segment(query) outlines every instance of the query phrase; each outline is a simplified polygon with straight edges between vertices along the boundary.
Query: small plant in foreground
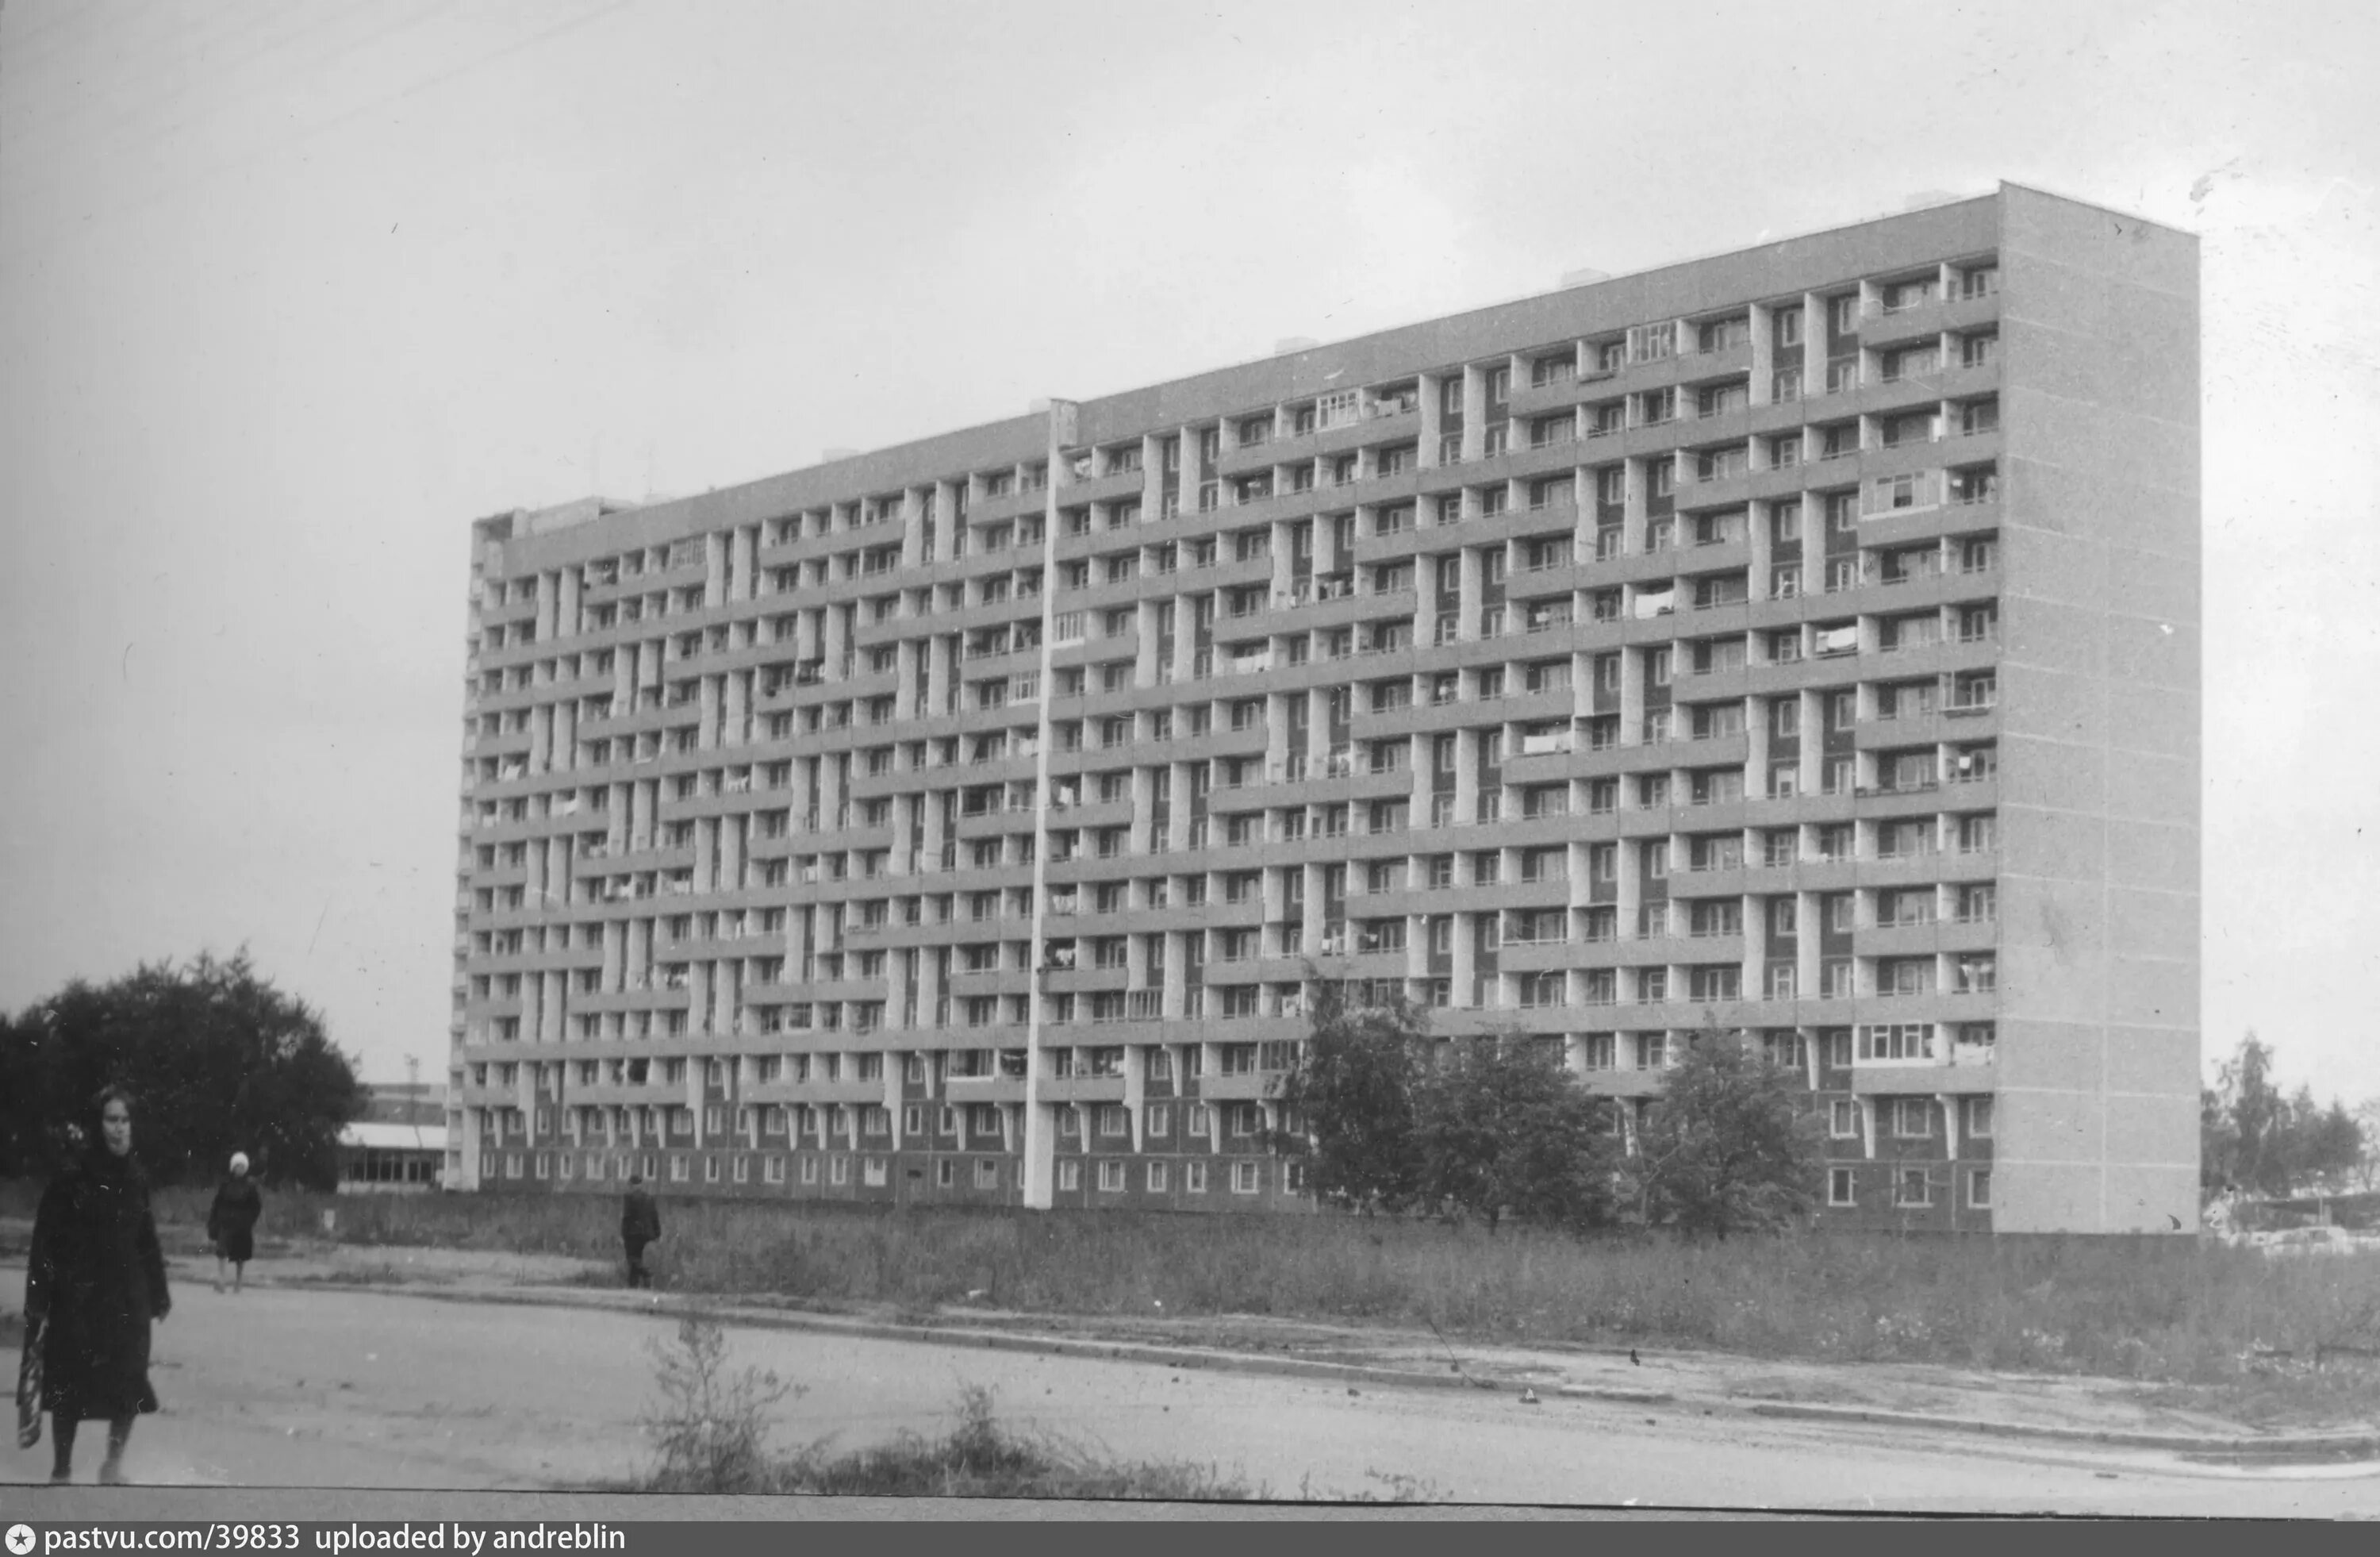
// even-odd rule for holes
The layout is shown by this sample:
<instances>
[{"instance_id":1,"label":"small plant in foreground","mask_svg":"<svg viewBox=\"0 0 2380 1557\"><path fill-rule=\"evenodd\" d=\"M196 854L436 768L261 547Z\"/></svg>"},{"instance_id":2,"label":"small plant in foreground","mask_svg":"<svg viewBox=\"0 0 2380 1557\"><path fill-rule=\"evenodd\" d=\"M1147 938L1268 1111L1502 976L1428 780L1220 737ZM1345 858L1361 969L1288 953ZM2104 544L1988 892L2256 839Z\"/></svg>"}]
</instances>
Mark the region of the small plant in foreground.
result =
<instances>
[{"instance_id":1,"label":"small plant in foreground","mask_svg":"<svg viewBox=\"0 0 2380 1557\"><path fill-rule=\"evenodd\" d=\"M1003 1424L996 1417L991 1392L978 1384L962 1387L953 1429L938 1439L904 1431L890 1443L834 1455L822 1440L779 1467L772 1490L832 1495L1107 1499L1161 1501L1245 1501L1263 1495L1211 1468L1179 1463L1111 1461L1049 1435Z\"/></svg>"},{"instance_id":2,"label":"small plant in foreground","mask_svg":"<svg viewBox=\"0 0 2380 1557\"><path fill-rule=\"evenodd\" d=\"M710 1316L689 1313L682 1317L673 1344L647 1343L656 1365L661 1403L642 1419L656 1442L661 1463L648 1485L654 1491L746 1493L773 1490L768 1449L772 1409L787 1398L806 1394L808 1387L781 1380L775 1373L747 1367L732 1376L726 1371L724 1327Z\"/></svg>"}]
</instances>

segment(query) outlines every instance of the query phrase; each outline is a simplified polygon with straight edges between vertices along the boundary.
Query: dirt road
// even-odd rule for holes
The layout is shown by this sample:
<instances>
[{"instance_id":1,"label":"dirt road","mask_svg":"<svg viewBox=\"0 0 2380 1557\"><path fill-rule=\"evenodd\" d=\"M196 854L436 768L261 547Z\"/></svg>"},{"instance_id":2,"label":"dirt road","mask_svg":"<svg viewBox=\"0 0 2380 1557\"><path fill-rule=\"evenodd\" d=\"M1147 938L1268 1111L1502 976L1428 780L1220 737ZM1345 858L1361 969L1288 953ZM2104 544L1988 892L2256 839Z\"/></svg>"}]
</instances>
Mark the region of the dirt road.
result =
<instances>
[{"instance_id":1,"label":"dirt road","mask_svg":"<svg viewBox=\"0 0 2380 1557\"><path fill-rule=\"evenodd\" d=\"M2161 1454L2072 1453L1941 1435L1696 1416L1675 1409L1562 1400L1527 1407L1510 1395L1344 1388L1334 1383L759 1330L734 1332L733 1356L806 1383L808 1393L785 1407L781 1442L832 1434L849 1445L939 1425L962 1382L992 1387L1002 1413L1131 1456L1209 1461L1281 1496L1413 1495L1471 1502L1791 1509L2042 1510L2178 1514L2380 1514L2380 1470L2364 1466L2249 1473L2184 1466ZM157 1381L167 1410L141 1423L129 1466L140 1481L188 1487L540 1488L617 1480L634 1473L646 1451L635 1419L651 1394L647 1343L670 1337L674 1316L455 1303L398 1295L268 1286L235 1298L187 1281L157 1345ZM46 1471L46 1449L1 1458L6 1480L30 1481ZM20 1509L54 1495L18 1490L6 1501Z\"/></svg>"}]
</instances>

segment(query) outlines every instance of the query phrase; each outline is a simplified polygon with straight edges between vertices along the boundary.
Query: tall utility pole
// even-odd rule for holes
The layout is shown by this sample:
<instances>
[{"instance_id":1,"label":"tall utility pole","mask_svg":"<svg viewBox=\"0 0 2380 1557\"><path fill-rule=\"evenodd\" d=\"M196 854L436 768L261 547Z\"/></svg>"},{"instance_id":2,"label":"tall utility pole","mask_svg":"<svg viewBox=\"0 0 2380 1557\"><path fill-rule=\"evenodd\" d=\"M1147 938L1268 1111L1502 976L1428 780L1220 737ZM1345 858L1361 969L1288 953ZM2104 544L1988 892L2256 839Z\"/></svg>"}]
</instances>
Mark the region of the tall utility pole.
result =
<instances>
[{"instance_id":1,"label":"tall utility pole","mask_svg":"<svg viewBox=\"0 0 2380 1557\"><path fill-rule=\"evenodd\" d=\"M1046 925L1053 698L1053 672L1059 476L1062 452L1079 442L1078 404L1055 398L1049 405L1043 538L1034 806L1034 847L1029 953L1028 1029L1022 1142L1021 1199L1027 1209L1046 1210L1053 1206L1054 1126L1039 1096L1044 1070L1042 1041L1045 1003Z\"/></svg>"}]
</instances>

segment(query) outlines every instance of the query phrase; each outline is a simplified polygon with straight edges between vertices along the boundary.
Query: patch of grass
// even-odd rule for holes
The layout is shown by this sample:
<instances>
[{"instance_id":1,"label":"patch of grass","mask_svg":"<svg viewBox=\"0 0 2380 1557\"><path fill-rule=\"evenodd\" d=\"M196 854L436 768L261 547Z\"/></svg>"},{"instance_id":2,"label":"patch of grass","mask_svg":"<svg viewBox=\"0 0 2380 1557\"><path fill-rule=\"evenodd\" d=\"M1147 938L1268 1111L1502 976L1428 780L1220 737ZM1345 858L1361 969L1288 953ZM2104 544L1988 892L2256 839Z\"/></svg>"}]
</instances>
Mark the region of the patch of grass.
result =
<instances>
[{"instance_id":1,"label":"patch of grass","mask_svg":"<svg viewBox=\"0 0 2380 1557\"><path fill-rule=\"evenodd\" d=\"M1247 1501L1264 1495L1213 1467L1176 1462L1111 1460L1048 1434L1022 1429L997 1419L991 1392L978 1385L963 1386L952 1429L936 1438L905 1431L888 1444L836 1454L820 1442L780 1465L775 1490L845 1496L912 1496L1179 1501Z\"/></svg>"},{"instance_id":2,"label":"patch of grass","mask_svg":"<svg viewBox=\"0 0 2380 1557\"><path fill-rule=\"evenodd\" d=\"M811 1493L837 1495L1189 1500L1245 1499L1257 1494L1209 1468L1168 1463L1109 1461L1049 1435L1020 1430L997 1419L990 1390L965 1385L952 1430L934 1439L905 1431L886 1444L837 1454L827 1439L782 1458L771 1453L776 1407L808 1388L751 1367L730 1369L724 1328L712 1317L688 1312L670 1343L650 1343L660 1398L643 1419L657 1450L657 1464L635 1490L712 1494Z\"/></svg>"},{"instance_id":3,"label":"patch of grass","mask_svg":"<svg viewBox=\"0 0 2380 1557\"><path fill-rule=\"evenodd\" d=\"M1533 1231L1325 1215L1251 1216L865 1207L698 1198L665 1198L664 1239L649 1256L664 1288L830 1309L888 1308L913 1317L953 1307L1167 1323L1242 1315L1426 1329L1474 1344L1677 1346L1824 1361L1913 1361L1998 1370L2091 1375L2267 1394L2299 1389L2254 1372L2265 1353L2311 1359L2316 1347L2380 1343L2380 1253L2360 1252L2281 1259L2209 1240L2113 1237L1904 1238L1880 1235L1804 1234L1696 1245L1649 1235L1585 1241ZM557 1253L613 1266L619 1257L614 1194L339 1197L268 1191L263 1235L304 1242L321 1239L320 1212L333 1210L341 1243ZM170 1224L202 1225L209 1191L164 1189L158 1213ZM32 1203L26 1186L0 1186L0 1206Z\"/></svg>"}]
</instances>

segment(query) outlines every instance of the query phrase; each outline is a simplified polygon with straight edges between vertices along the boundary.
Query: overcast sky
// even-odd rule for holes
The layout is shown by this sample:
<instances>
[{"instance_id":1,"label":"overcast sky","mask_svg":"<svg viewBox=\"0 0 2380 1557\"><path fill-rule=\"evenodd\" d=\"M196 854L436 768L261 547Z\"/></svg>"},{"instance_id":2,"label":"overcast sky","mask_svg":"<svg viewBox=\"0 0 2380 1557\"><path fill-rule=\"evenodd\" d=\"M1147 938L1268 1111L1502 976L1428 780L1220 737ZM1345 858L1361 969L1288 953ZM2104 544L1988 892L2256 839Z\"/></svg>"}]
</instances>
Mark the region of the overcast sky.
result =
<instances>
[{"instance_id":1,"label":"overcast sky","mask_svg":"<svg viewBox=\"0 0 2380 1557\"><path fill-rule=\"evenodd\" d=\"M1279 336L1337 338L1547 288L1567 268L1623 272L1898 210L1917 191L1984 192L2001 177L2136 212L2204 235L2206 578L2205 1040L2212 1052L2252 1026L2279 1049L2284 1074L2356 1097L2378 1092L2380 619L2380 332L2374 6L2196 5L963 5L397 0L9 0L0 33L0 1008L155 959L249 946L267 976L317 1005L372 1080L444 1070L469 519L589 493L698 493L810 463L823 447L878 445L1263 355Z\"/></svg>"}]
</instances>

